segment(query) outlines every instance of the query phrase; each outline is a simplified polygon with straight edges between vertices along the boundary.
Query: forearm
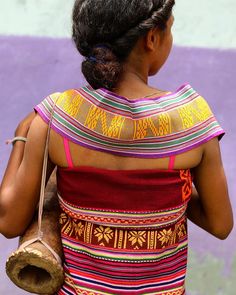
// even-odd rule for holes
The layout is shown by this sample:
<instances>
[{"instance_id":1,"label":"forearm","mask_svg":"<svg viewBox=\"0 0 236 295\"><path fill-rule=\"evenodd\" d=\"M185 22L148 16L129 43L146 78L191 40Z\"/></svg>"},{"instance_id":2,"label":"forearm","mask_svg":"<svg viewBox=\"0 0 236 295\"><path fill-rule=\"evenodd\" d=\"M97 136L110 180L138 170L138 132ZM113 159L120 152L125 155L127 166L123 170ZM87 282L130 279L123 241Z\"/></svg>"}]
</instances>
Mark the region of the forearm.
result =
<instances>
[{"instance_id":1,"label":"forearm","mask_svg":"<svg viewBox=\"0 0 236 295\"><path fill-rule=\"evenodd\" d=\"M210 211L204 208L204 204L201 200L201 198L196 190L193 186L193 191L190 202L189 202L187 210L187 215L188 219L201 228L216 237L222 240L226 239L230 233L233 227L233 221L231 222L230 216L226 213L231 211L227 207L227 202L225 205L225 211L220 211L221 213L216 212L212 212L212 208ZM225 222L220 221L224 220Z\"/></svg>"},{"instance_id":2,"label":"forearm","mask_svg":"<svg viewBox=\"0 0 236 295\"><path fill-rule=\"evenodd\" d=\"M192 169L192 173L196 190L194 188L191 200L188 207L188 218L197 225L221 240L226 239L232 230L233 226L233 219L232 208L228 192L227 183L221 157L220 149L218 139L216 138L206 143L203 147L203 152L202 159L199 165Z\"/></svg>"},{"instance_id":3,"label":"forearm","mask_svg":"<svg viewBox=\"0 0 236 295\"><path fill-rule=\"evenodd\" d=\"M188 219L201 228L210 233L212 233L210 229L209 223L199 196L198 193L194 187L193 186L193 191L190 202L189 202L187 210L187 215Z\"/></svg>"}]
</instances>

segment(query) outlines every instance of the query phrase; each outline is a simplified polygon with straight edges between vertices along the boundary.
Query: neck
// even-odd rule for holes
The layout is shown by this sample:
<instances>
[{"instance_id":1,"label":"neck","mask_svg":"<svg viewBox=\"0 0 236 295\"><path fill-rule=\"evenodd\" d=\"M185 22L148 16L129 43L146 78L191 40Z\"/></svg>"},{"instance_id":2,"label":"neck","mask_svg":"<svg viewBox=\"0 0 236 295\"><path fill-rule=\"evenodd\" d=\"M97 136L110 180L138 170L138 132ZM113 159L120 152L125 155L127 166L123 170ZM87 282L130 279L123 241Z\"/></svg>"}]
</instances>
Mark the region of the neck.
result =
<instances>
[{"instance_id":1,"label":"neck","mask_svg":"<svg viewBox=\"0 0 236 295\"><path fill-rule=\"evenodd\" d=\"M137 97L137 95L142 94L148 87L148 72L143 69L140 71L127 65L126 64L122 75L119 82L114 90L116 93L122 95L126 96L126 95L132 98L132 96Z\"/></svg>"}]
</instances>

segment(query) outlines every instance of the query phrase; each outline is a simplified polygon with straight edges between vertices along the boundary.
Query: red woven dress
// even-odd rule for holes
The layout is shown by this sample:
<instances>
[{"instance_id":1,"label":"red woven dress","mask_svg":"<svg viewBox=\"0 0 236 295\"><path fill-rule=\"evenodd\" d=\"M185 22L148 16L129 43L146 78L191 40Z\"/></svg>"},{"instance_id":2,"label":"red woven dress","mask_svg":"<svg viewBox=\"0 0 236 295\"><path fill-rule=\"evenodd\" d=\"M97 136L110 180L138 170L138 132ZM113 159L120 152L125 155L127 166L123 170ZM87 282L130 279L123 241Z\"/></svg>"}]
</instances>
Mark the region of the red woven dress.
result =
<instances>
[{"instance_id":1,"label":"red woven dress","mask_svg":"<svg viewBox=\"0 0 236 295\"><path fill-rule=\"evenodd\" d=\"M90 87L69 90L61 94L57 102L51 127L63 137L69 168L58 168L57 176L58 184L58 195L61 207L61 233L65 257L65 282L58 294L84 294L89 295L118 294L146 294L179 295L185 294L185 283L188 243L186 209L191 196L192 180L190 170L173 170L173 158L178 154L194 148L213 138L224 134L205 100L194 91L190 85L184 85L172 94L150 99L130 100L103 89L94 90ZM150 158L171 157L169 170L138 170L118 171L86 167L74 167L70 155L68 140L88 148L127 157ZM51 95L35 108L44 121L48 122L54 101L57 96Z\"/></svg>"}]
</instances>

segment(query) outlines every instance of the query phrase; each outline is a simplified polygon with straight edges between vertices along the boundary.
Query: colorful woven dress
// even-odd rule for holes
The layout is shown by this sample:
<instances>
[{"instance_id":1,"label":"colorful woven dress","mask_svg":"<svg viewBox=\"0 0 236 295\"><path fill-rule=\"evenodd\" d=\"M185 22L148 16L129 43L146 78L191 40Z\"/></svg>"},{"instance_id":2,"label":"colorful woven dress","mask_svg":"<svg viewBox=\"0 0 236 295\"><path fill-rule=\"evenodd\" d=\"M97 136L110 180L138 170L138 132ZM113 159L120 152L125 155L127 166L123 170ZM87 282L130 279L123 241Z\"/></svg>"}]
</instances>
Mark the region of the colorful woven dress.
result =
<instances>
[{"instance_id":1,"label":"colorful woven dress","mask_svg":"<svg viewBox=\"0 0 236 295\"><path fill-rule=\"evenodd\" d=\"M63 137L68 164L68 168L57 167L58 195L61 207L61 234L65 257L65 282L58 294L84 294L88 295L118 294L145 294L178 295L185 294L185 283L188 243L186 209L191 196L192 186L192 177L189 169L181 170L173 170L173 162L176 155L192 149L216 137L222 136L224 132L219 125L205 100L189 85L184 85L175 92L161 97L136 100L128 100L104 89L95 90L90 87L69 90L61 94L57 102L51 127ZM90 167L74 167L70 155L68 140L91 149L128 157L145 158L170 157L170 165L168 170L109 170ZM56 95L51 95L36 107L37 112L48 123Z\"/></svg>"}]
</instances>

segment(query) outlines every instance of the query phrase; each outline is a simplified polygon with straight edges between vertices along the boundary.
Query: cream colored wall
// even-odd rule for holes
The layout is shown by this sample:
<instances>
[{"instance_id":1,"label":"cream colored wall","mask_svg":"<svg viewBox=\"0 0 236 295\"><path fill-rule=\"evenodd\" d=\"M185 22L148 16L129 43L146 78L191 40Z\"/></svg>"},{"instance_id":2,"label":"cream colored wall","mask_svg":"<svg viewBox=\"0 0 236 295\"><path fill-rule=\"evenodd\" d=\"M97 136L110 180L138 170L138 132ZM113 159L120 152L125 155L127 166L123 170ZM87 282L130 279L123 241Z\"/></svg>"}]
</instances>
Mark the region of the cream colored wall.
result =
<instances>
[{"instance_id":1,"label":"cream colored wall","mask_svg":"<svg viewBox=\"0 0 236 295\"><path fill-rule=\"evenodd\" d=\"M225 48L236 48L236 23L235 19L236 9L236 0L177 0L174 13L176 19L174 29L175 45L188 46ZM1 7L0 12L0 34L40 36L57 37L70 37L71 25L71 13L74 0L0 0Z\"/></svg>"}]
</instances>

